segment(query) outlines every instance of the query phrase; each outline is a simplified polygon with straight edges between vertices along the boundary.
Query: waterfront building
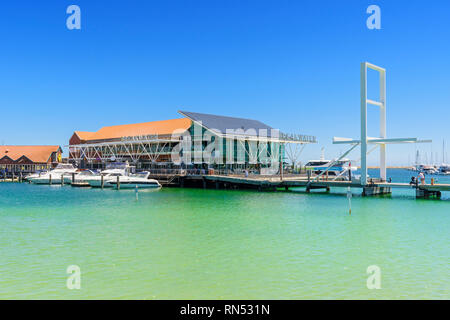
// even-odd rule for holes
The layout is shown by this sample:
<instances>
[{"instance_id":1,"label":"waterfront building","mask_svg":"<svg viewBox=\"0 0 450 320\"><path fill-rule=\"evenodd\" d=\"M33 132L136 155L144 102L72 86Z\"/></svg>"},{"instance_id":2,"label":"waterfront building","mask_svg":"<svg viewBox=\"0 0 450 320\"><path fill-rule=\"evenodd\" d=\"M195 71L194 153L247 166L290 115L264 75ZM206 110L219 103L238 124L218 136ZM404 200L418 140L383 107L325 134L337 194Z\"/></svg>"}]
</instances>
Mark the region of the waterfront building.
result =
<instances>
[{"instance_id":1,"label":"waterfront building","mask_svg":"<svg viewBox=\"0 0 450 320\"><path fill-rule=\"evenodd\" d=\"M69 161L74 162L80 167L103 168L107 162L116 161L128 161L139 169L166 168L237 169L256 169L260 171L279 169L278 164L285 160L285 144L304 144L317 142L314 136L294 135L287 135L259 121L255 120L183 111L178 111L182 118L158 121L104 127L95 132L75 131L69 141Z\"/></svg>"},{"instance_id":2,"label":"waterfront building","mask_svg":"<svg viewBox=\"0 0 450 320\"><path fill-rule=\"evenodd\" d=\"M2 145L0 148L0 168L2 172L17 173L21 172L26 173L34 172L37 170L49 169L57 165L57 164L61 159L62 151L61 147L56 145L52 146L43 146L39 145L27 146L22 146Z\"/></svg>"}]
</instances>

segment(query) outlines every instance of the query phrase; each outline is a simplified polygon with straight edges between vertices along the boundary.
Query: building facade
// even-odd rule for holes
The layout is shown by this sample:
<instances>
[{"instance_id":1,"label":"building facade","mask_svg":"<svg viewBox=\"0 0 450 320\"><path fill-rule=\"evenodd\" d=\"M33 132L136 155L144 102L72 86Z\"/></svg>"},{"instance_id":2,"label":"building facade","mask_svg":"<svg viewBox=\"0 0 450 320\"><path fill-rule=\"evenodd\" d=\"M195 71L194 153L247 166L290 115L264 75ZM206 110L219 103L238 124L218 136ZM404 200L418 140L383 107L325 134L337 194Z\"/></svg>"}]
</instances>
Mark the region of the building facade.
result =
<instances>
[{"instance_id":1,"label":"building facade","mask_svg":"<svg viewBox=\"0 0 450 320\"><path fill-rule=\"evenodd\" d=\"M29 173L41 170L49 169L55 166L61 159L62 151L61 146L0 146L0 169L2 173Z\"/></svg>"},{"instance_id":2,"label":"building facade","mask_svg":"<svg viewBox=\"0 0 450 320\"><path fill-rule=\"evenodd\" d=\"M127 161L133 164L139 169L164 168L170 168L239 169L279 170L279 166L284 160L285 145L289 143L302 144L315 142L315 137L309 136L288 136L257 120L246 119L183 111L179 111L183 118L134 124L104 127L96 132L89 132L75 131L69 142L69 161L76 163L80 167L103 168L107 162L116 161Z\"/></svg>"}]
</instances>

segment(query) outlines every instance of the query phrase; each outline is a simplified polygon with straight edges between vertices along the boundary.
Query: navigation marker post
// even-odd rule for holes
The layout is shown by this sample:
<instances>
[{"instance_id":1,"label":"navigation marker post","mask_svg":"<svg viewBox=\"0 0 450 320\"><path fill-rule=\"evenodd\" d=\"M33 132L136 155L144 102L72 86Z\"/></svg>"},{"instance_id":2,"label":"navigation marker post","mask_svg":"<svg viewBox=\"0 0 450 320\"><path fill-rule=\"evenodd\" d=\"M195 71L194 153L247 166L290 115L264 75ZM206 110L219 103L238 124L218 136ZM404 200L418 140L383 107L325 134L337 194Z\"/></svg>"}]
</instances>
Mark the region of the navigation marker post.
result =
<instances>
[{"instance_id":1,"label":"navigation marker post","mask_svg":"<svg viewBox=\"0 0 450 320\"><path fill-rule=\"evenodd\" d=\"M347 196L349 204L349 215L351 215L352 207L351 200L352 196L351 189L350 187L347 187Z\"/></svg>"}]
</instances>

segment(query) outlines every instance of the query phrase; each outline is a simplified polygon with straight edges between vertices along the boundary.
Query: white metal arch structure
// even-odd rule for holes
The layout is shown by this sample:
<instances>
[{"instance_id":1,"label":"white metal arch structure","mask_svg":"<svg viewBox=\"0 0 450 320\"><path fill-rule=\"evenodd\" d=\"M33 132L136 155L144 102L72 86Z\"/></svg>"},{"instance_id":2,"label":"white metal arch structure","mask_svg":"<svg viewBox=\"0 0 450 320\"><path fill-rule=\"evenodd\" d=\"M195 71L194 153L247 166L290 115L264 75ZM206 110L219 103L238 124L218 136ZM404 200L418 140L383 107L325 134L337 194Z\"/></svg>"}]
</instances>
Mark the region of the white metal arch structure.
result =
<instances>
[{"instance_id":1,"label":"white metal arch structure","mask_svg":"<svg viewBox=\"0 0 450 320\"><path fill-rule=\"evenodd\" d=\"M362 62L360 74L361 78L361 136L360 140L357 140L345 138L333 138L333 144L352 144L353 146L351 150L357 145L361 145L361 179L360 184L364 187L367 183L367 150L368 144L375 144L380 147L380 177L382 181L386 181L386 144L393 143L412 143L431 142L431 140L419 140L416 138L392 138L388 139L386 133L386 70L380 67L367 62ZM367 104L377 106L380 108L380 136L376 138L370 137L367 136ZM371 69L379 72L380 76L380 101L374 101L367 98L367 69ZM374 150L373 149L369 151L369 153Z\"/></svg>"},{"instance_id":2,"label":"white metal arch structure","mask_svg":"<svg viewBox=\"0 0 450 320\"><path fill-rule=\"evenodd\" d=\"M361 184L364 185L367 183L367 104L378 106L380 109L380 139L386 139L386 69L374 65L364 61L361 65L361 174ZM378 72L379 72L379 88L380 92L379 96L380 100L379 102L367 99L367 69L369 68ZM380 177L382 181L386 180L386 143L380 143Z\"/></svg>"}]
</instances>

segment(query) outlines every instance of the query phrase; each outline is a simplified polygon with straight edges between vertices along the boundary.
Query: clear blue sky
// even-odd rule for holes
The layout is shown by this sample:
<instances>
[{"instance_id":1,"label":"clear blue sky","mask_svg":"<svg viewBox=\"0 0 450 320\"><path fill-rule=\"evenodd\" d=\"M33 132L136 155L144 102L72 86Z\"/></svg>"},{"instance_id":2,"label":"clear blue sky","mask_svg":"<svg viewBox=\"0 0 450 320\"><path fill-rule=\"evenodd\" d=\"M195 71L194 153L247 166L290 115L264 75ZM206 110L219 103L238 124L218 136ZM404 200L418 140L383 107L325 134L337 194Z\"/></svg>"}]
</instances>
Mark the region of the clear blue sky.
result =
<instances>
[{"instance_id":1,"label":"clear blue sky","mask_svg":"<svg viewBox=\"0 0 450 320\"><path fill-rule=\"evenodd\" d=\"M387 102L388 136L432 138L434 145L420 146L421 151L441 153L443 137L450 144L450 1L261 1L214 0L200 1L11 1L3 3L0 12L0 107L0 144L66 144L74 130L94 131L106 125L151 121L178 117L177 109L258 119L282 131L316 135L320 144L305 148L303 160L320 157L320 147L325 146L327 158L336 156L346 148L331 145L332 136L359 137L359 62L368 61L387 68ZM404 164L413 158L414 146L388 147L388 164ZM366 9L371 3L381 6L381 30L369 30L366 26ZM71 3L81 7L81 30L67 30L66 25L66 9ZM376 136L378 124L376 108L368 113L376 121L370 122L369 134Z\"/></svg>"}]
</instances>

